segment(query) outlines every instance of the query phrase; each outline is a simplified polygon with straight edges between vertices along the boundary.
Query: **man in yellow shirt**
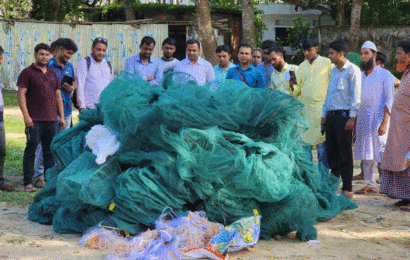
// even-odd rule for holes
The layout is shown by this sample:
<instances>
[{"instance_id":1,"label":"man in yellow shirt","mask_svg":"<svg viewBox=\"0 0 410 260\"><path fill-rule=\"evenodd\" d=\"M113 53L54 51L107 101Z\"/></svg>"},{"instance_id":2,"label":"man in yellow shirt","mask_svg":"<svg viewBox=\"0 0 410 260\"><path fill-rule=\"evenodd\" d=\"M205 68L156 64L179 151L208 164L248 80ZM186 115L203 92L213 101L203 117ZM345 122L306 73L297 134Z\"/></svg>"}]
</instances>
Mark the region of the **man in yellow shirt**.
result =
<instances>
[{"instance_id":1,"label":"man in yellow shirt","mask_svg":"<svg viewBox=\"0 0 410 260\"><path fill-rule=\"evenodd\" d=\"M287 64L284 59L284 52L282 48L277 46L268 50L268 55L272 59L272 64L275 69L271 76L271 83L269 87L283 92L290 95L290 86L289 81L291 77L291 72L294 72L298 70L298 66L294 65Z\"/></svg>"},{"instance_id":2,"label":"man in yellow shirt","mask_svg":"<svg viewBox=\"0 0 410 260\"><path fill-rule=\"evenodd\" d=\"M325 167L329 170L326 153L325 137L321 132L321 121L322 109L326 96L331 72L333 65L329 58L322 57L318 54L319 44L318 37L312 36L305 39L302 44L304 55L306 60L300 64L299 68L296 72L296 78L292 77L290 81L290 85L294 96L299 98L300 102L304 104L309 125L309 129L302 135L303 139L307 144L316 145L319 162L322 162Z\"/></svg>"}]
</instances>

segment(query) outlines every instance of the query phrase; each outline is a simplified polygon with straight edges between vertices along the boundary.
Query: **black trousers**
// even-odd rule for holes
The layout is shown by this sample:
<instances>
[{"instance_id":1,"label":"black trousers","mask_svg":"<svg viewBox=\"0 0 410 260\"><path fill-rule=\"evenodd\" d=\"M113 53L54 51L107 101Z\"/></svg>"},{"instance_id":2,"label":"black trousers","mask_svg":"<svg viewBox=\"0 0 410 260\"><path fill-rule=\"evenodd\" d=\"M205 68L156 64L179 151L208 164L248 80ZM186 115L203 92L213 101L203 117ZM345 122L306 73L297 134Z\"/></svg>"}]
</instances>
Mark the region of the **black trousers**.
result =
<instances>
[{"instance_id":1,"label":"black trousers","mask_svg":"<svg viewBox=\"0 0 410 260\"><path fill-rule=\"evenodd\" d=\"M26 128L26 133L27 141L25 151L24 149L23 163L24 185L32 184L32 180L34 175L34 168L35 154L38 144L41 142L43 150L43 155L44 173L53 166L55 161L52 153L50 147L52 141L57 132L57 122L33 122L34 126L33 128Z\"/></svg>"},{"instance_id":2,"label":"black trousers","mask_svg":"<svg viewBox=\"0 0 410 260\"><path fill-rule=\"evenodd\" d=\"M352 130L346 131L344 129L346 123L349 118L349 112L343 113L336 113L332 114L330 112L326 117L326 122L325 126L326 134L326 153L328 158L329 166L331 170L332 174L339 178L341 177L343 184L341 190L352 191L353 165L352 142Z\"/></svg>"}]
</instances>

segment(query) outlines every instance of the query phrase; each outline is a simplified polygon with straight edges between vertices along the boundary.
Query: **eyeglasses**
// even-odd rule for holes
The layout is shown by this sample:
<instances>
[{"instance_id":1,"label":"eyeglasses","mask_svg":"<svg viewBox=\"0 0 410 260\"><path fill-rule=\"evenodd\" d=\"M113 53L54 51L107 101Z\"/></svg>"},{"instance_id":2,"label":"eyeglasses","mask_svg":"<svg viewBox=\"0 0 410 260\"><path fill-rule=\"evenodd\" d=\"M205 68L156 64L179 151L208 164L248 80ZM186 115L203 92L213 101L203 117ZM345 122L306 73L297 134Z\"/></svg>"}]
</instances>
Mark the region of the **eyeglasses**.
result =
<instances>
[{"instance_id":1,"label":"eyeglasses","mask_svg":"<svg viewBox=\"0 0 410 260\"><path fill-rule=\"evenodd\" d=\"M101 42L107 44L107 39L106 39L102 37L97 37L97 39L96 37L94 41L99 42Z\"/></svg>"}]
</instances>

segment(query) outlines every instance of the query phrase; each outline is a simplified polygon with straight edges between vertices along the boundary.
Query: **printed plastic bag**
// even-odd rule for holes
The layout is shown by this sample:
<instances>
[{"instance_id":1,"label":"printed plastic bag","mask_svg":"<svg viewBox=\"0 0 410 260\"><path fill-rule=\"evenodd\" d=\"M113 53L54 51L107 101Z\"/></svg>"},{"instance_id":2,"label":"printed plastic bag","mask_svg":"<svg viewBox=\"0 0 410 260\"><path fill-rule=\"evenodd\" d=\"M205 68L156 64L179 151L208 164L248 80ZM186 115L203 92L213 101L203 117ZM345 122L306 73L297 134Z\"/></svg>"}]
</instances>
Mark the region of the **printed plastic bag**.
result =
<instances>
[{"instance_id":1,"label":"printed plastic bag","mask_svg":"<svg viewBox=\"0 0 410 260\"><path fill-rule=\"evenodd\" d=\"M225 254L227 249L229 253L230 252L240 250L250 246L254 246L258 242L260 233L260 220L261 216L257 215L250 217L241 219L227 226L216 236L212 238L209 244L215 248L217 252Z\"/></svg>"},{"instance_id":2,"label":"printed plastic bag","mask_svg":"<svg viewBox=\"0 0 410 260\"><path fill-rule=\"evenodd\" d=\"M86 143L92 150L93 154L97 156L96 160L95 160L97 164L101 164L105 162L107 157L116 153L120 147L120 142L116 141L116 136L112 134L108 128L102 125L94 125L91 129L86 136Z\"/></svg>"}]
</instances>

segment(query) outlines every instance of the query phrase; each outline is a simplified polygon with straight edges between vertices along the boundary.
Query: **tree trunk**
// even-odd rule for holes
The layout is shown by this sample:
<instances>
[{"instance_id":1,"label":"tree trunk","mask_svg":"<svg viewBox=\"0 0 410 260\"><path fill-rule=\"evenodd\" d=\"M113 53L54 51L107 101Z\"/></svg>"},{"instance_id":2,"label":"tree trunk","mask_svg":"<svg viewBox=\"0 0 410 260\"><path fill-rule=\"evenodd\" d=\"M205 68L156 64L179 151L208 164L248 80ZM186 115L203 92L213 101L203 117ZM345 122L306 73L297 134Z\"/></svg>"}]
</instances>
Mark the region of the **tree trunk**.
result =
<instances>
[{"instance_id":1,"label":"tree trunk","mask_svg":"<svg viewBox=\"0 0 410 260\"><path fill-rule=\"evenodd\" d=\"M56 0L52 1L48 0L49 4L52 8L52 17L53 21L58 21L58 13L60 9L62 2L62 0Z\"/></svg>"},{"instance_id":2,"label":"tree trunk","mask_svg":"<svg viewBox=\"0 0 410 260\"><path fill-rule=\"evenodd\" d=\"M361 9L363 4L363 0L353 0L352 3L351 19L349 35L349 42L350 50L353 51L357 52L359 49L358 43L359 44L360 27Z\"/></svg>"},{"instance_id":3,"label":"tree trunk","mask_svg":"<svg viewBox=\"0 0 410 260\"><path fill-rule=\"evenodd\" d=\"M214 34L211 22L211 11L207 0L194 0L197 10L196 14L197 22L197 26L195 26L200 38L202 45L202 52L205 59L209 61L212 65L216 65L218 62L215 53L217 46L217 40Z\"/></svg>"},{"instance_id":4,"label":"tree trunk","mask_svg":"<svg viewBox=\"0 0 410 260\"><path fill-rule=\"evenodd\" d=\"M124 0L124 4L126 19L128 21L136 20L135 10L133 6L134 0Z\"/></svg>"},{"instance_id":5,"label":"tree trunk","mask_svg":"<svg viewBox=\"0 0 410 260\"><path fill-rule=\"evenodd\" d=\"M336 21L337 25L342 26L346 25L345 24L345 12L344 8L345 4L345 0L337 0L336 3Z\"/></svg>"},{"instance_id":6,"label":"tree trunk","mask_svg":"<svg viewBox=\"0 0 410 260\"><path fill-rule=\"evenodd\" d=\"M242 3L242 25L243 43L246 43L250 45L254 48L256 47L256 41L254 17L254 13L253 4L252 0L243 0Z\"/></svg>"}]
</instances>

